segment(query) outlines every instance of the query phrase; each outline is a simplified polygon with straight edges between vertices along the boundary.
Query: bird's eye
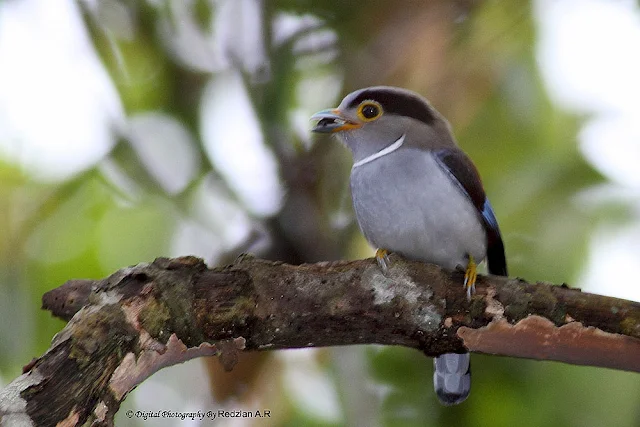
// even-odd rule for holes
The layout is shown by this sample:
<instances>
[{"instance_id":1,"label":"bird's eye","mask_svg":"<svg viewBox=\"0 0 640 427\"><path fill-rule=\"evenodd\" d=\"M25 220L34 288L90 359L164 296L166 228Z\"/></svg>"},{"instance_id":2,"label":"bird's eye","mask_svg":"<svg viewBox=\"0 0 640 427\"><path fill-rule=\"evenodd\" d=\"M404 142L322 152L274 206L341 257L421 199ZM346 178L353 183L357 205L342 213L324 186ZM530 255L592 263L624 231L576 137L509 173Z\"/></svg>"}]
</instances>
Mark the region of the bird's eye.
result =
<instances>
[{"instance_id":1,"label":"bird's eye","mask_svg":"<svg viewBox=\"0 0 640 427\"><path fill-rule=\"evenodd\" d=\"M382 109L379 104L372 102L366 102L361 105L358 110L358 114L363 121L371 121L379 117L382 113Z\"/></svg>"}]
</instances>

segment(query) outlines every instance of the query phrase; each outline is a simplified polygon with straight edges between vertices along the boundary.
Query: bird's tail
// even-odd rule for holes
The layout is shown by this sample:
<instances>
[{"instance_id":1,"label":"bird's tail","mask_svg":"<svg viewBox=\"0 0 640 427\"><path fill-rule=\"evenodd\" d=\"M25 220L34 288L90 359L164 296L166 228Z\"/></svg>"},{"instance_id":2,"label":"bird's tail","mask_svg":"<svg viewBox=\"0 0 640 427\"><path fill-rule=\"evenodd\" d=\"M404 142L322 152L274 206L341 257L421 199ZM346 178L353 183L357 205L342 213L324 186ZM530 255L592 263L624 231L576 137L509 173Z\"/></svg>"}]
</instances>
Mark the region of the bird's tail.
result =
<instances>
[{"instance_id":1,"label":"bird's tail","mask_svg":"<svg viewBox=\"0 0 640 427\"><path fill-rule=\"evenodd\" d=\"M458 404L464 401L469 394L471 385L470 354L468 353L461 354L451 353L447 353L434 358L434 385L435 391L441 403L448 406Z\"/></svg>"}]
</instances>

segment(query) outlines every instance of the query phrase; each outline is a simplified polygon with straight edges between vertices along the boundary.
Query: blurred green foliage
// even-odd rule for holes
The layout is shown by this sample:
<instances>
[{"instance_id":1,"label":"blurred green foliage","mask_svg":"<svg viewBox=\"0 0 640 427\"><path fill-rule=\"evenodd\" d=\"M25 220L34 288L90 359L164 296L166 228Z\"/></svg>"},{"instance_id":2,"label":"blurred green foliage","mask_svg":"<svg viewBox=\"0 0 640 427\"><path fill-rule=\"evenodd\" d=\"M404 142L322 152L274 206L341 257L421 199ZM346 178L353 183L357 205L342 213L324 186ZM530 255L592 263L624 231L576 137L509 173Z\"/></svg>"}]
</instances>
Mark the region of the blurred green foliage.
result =
<instances>
[{"instance_id":1,"label":"blurred green foliage","mask_svg":"<svg viewBox=\"0 0 640 427\"><path fill-rule=\"evenodd\" d=\"M604 181L579 154L575 139L582 119L559 110L549 100L534 58L536 31L529 2L407 2L406 6L380 0L365 2L279 0L260 3L268 72L260 77L233 60L225 66L242 71L266 141L280 162L280 175L289 195L281 211L270 218L253 218L268 230L277 249L262 255L293 261L368 256L350 214L346 179L350 165L347 150L319 139L308 153L301 148L306 144L293 128L290 112L299 105L300 82L336 73L344 83L341 94L369 84L401 85L422 92L450 119L461 145L477 163L503 231L511 275L536 280L573 283L584 267L588 240L596 224L612 212L617 222L624 218L614 208L587 212L571 201L578 193ZM0 162L0 314L0 375L5 383L16 376L31 357L43 353L63 324L40 310L40 295L72 278L101 278L125 266L169 255L177 223L190 215L192 195L203 181L219 175L208 160L185 190L176 195L165 194L123 137L102 163L63 182L32 181L28 172L9 162ZM471 399L456 408L439 407L431 388L431 361L412 349L375 347L364 350L371 386L380 390L369 402L381 426L437 426L640 426L640 381L638 375L607 370L477 355L473 357L474 383ZM179 119L200 144L199 113L201 96L208 79L217 73L183 64L159 29L162 20L181 25L171 2L130 1L119 3L135 25L130 37L117 36L93 11L82 10L94 47L116 87L127 115L156 109ZM278 45L271 43L276 17L285 12L295 16L312 15L322 20ZM290 403L287 414L277 421L282 426L335 426ZM221 2L192 1L194 21L203 33L214 25ZM112 162L138 189L130 193L104 176L104 162ZM299 50L301 40L320 31L335 32L336 42ZM317 51L338 53L316 59ZM358 420L350 419L344 422L357 426Z\"/></svg>"}]
</instances>

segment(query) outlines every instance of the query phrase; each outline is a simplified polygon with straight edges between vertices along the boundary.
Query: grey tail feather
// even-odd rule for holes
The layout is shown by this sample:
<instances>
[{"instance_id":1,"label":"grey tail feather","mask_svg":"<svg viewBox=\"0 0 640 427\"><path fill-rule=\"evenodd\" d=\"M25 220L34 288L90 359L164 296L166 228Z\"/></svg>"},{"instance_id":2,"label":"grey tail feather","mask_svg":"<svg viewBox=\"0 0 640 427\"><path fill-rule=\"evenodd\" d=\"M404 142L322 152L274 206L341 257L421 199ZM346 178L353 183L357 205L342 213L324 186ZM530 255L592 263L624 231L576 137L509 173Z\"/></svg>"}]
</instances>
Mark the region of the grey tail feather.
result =
<instances>
[{"instance_id":1,"label":"grey tail feather","mask_svg":"<svg viewBox=\"0 0 640 427\"><path fill-rule=\"evenodd\" d=\"M448 406L458 404L464 401L469 395L471 384L470 357L469 353L460 354L452 353L447 353L434 358L434 388L440 402L444 405Z\"/></svg>"}]
</instances>

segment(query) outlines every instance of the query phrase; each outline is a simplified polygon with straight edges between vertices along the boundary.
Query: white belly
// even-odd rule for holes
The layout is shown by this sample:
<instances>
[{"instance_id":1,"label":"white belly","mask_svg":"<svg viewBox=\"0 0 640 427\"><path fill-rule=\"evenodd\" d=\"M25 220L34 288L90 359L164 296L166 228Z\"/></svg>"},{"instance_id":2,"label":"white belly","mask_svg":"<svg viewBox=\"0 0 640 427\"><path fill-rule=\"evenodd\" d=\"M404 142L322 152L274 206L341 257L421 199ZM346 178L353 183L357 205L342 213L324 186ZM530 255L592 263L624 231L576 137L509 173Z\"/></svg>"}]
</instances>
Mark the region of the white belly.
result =
<instances>
[{"instance_id":1,"label":"white belly","mask_svg":"<svg viewBox=\"0 0 640 427\"><path fill-rule=\"evenodd\" d=\"M397 151L385 157L353 169L351 176L351 188L354 207L358 223L367 240L376 247L399 253L409 258L424 260L452 269L458 266L466 267L468 254L471 254L478 263L486 257L486 234L478 212L470 200L442 169L429 152L405 149Z\"/></svg>"}]
</instances>

